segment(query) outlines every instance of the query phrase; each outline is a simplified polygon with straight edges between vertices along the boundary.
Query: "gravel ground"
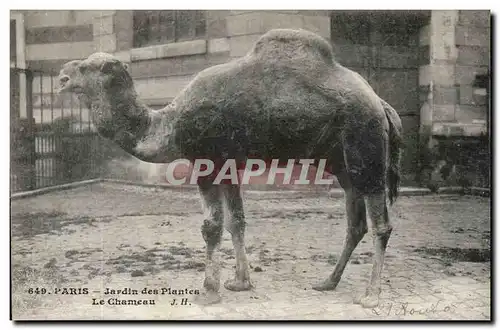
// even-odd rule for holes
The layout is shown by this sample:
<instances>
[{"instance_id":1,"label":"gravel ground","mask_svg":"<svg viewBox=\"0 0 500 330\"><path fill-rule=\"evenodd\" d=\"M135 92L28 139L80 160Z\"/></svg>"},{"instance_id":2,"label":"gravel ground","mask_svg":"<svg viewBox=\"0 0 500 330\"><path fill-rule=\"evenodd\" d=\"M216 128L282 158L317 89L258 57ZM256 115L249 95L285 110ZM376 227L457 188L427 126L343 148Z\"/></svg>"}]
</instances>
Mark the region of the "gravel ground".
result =
<instances>
[{"instance_id":1,"label":"gravel ground","mask_svg":"<svg viewBox=\"0 0 500 330\"><path fill-rule=\"evenodd\" d=\"M182 294L104 295L105 288L201 290L204 273L204 242L201 236L201 206L196 190L169 190L101 183L11 202L12 244L12 311L14 319L419 319L490 319L490 202L488 198L452 195L401 197L389 212L395 229L389 243L383 278L383 290L380 309L368 310L352 304L353 293L364 289L369 277L373 249L370 235L366 236L355 251L337 289L331 292L318 292L311 290L311 284L323 279L331 272L340 252L346 229L344 201L313 192L274 191L244 191L247 217L247 247L255 290L237 293L221 289L223 300L218 306L201 307L191 303L197 291ZM222 281L232 276L235 261L229 233L225 232L219 255L222 263ZM109 297L156 300L153 306L112 306L107 303ZM170 305L175 297L178 302L187 297L187 305ZM106 301L105 305L92 304L102 300Z\"/></svg>"}]
</instances>

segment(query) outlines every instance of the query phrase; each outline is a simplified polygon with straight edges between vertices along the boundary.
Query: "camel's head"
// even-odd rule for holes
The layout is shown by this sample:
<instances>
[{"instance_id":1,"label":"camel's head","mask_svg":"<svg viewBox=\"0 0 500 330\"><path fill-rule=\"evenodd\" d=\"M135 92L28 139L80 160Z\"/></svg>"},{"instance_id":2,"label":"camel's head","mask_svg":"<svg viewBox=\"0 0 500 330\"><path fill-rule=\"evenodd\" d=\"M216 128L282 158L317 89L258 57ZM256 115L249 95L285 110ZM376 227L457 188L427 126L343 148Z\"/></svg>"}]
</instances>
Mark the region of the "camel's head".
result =
<instances>
[{"instance_id":1,"label":"camel's head","mask_svg":"<svg viewBox=\"0 0 500 330\"><path fill-rule=\"evenodd\" d=\"M60 93L67 92L71 92L77 94L81 94L82 90L80 86L76 83L78 71L78 65L83 61L79 60L74 60L64 64L59 74L58 78L59 86L57 91Z\"/></svg>"},{"instance_id":2,"label":"camel's head","mask_svg":"<svg viewBox=\"0 0 500 330\"><path fill-rule=\"evenodd\" d=\"M83 94L92 99L105 97L118 91L123 91L133 87L132 79L128 71L128 66L110 54L104 53L94 53L84 60L78 60L69 62L64 65L59 76L60 92L72 92L78 94Z\"/></svg>"}]
</instances>

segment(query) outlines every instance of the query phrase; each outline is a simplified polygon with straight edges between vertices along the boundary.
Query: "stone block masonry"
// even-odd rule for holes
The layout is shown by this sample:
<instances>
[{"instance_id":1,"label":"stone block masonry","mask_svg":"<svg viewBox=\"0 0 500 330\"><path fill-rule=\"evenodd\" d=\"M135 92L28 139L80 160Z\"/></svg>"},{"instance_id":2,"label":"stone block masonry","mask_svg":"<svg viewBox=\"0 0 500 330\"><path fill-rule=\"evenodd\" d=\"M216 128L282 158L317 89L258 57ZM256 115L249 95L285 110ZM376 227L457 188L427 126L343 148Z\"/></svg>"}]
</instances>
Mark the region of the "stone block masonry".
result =
<instances>
[{"instance_id":1,"label":"stone block masonry","mask_svg":"<svg viewBox=\"0 0 500 330\"><path fill-rule=\"evenodd\" d=\"M425 87L431 95L423 98L421 119L426 122L421 122L421 129L425 131L424 126L449 123L466 125L471 124L477 124L477 120L485 120L487 115L486 99L475 96L473 83L478 75L488 74L490 58L490 11L451 11L432 11L429 24L420 30L420 45L424 56L420 56L420 75L419 80L421 89ZM432 118L432 122L428 122L428 118Z\"/></svg>"}]
</instances>

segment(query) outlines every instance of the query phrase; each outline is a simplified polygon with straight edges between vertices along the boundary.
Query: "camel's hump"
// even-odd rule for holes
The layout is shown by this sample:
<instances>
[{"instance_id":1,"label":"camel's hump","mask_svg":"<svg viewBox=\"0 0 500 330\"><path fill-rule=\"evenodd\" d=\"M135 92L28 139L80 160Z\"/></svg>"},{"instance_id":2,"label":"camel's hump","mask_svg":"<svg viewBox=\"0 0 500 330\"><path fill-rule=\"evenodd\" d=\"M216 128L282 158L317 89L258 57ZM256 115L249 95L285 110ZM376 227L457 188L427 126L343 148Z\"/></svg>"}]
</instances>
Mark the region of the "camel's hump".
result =
<instances>
[{"instance_id":1,"label":"camel's hump","mask_svg":"<svg viewBox=\"0 0 500 330\"><path fill-rule=\"evenodd\" d=\"M302 29L273 29L261 36L250 51L248 55L267 56L286 57L290 59L296 57L304 57L305 53L315 53L321 56L323 60L330 64L334 63L333 51L329 42L318 34Z\"/></svg>"}]
</instances>

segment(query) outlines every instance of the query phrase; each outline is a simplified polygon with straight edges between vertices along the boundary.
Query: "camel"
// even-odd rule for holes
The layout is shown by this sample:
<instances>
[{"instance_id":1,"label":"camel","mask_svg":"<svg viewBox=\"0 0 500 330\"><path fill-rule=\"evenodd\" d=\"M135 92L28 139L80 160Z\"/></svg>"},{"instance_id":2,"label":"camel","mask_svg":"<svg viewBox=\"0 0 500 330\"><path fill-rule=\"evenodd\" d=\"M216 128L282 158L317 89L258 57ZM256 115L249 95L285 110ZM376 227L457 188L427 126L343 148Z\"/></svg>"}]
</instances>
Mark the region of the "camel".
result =
<instances>
[{"instance_id":1,"label":"camel","mask_svg":"<svg viewBox=\"0 0 500 330\"><path fill-rule=\"evenodd\" d=\"M359 74L344 67L335 60L331 46L327 40L316 34L305 30L275 29L263 34L245 56L201 71L192 80L163 110L152 110L139 100L126 65L108 53L96 53L83 60L74 61L64 65L59 77L61 92L74 92L90 106L92 119L100 135L111 140L136 158L149 163L165 163L180 158L192 161L203 158L216 161L228 159L245 160L250 158L271 159L301 159L327 160L328 170L336 176L345 193L347 230L341 254L331 275L311 288L322 291L334 290L339 282L351 254L368 230L367 211L372 223L374 247L373 266L370 281L365 291L353 299L366 308L377 307L381 290L381 275L386 249L392 230L387 208L396 200L399 188L402 126L398 114L388 103L381 99ZM206 244L205 291L197 300L201 305L220 302L220 264L215 257L224 228L231 234L236 260L235 277L226 281L223 287L234 292L253 289L245 245L245 213L239 184L213 184L213 177L209 176L198 181L204 215L201 233ZM228 221L223 222L224 212L228 212Z\"/></svg>"}]
</instances>

